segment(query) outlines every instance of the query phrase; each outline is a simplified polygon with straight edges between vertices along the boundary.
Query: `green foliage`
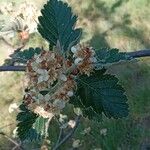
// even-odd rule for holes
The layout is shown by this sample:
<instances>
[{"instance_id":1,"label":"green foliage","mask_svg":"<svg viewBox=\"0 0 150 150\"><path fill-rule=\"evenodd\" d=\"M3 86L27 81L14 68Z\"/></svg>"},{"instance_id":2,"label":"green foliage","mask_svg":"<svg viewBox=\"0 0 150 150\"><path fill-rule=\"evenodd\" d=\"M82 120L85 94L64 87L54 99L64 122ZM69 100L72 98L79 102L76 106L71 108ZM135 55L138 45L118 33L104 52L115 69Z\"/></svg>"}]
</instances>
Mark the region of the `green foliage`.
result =
<instances>
[{"instance_id":1,"label":"green foliage","mask_svg":"<svg viewBox=\"0 0 150 150\"><path fill-rule=\"evenodd\" d=\"M80 107L82 109L87 111L83 111L90 119L99 115L96 114L102 115L102 111L106 116L110 118L112 117L117 119L118 118L126 117L128 114L128 106L126 102L127 101L127 97L124 94L124 89L118 84L118 80L115 76L107 74L103 74L105 73L105 69L99 71L95 71L95 73L89 77L83 75L78 78L78 88L77 93L79 97L80 103L79 103L75 100L74 100L70 102L76 106L76 107Z\"/></svg>"},{"instance_id":2,"label":"green foliage","mask_svg":"<svg viewBox=\"0 0 150 150\"><path fill-rule=\"evenodd\" d=\"M36 47L38 48L31 48L31 47L28 49L26 49L22 51L18 50L14 51L14 53L10 55L11 59L6 59L4 65L7 64L8 65L9 64L10 65L14 63L15 62L26 64L28 60L32 58L35 54L39 54L41 52L41 48Z\"/></svg>"},{"instance_id":3,"label":"green foliage","mask_svg":"<svg viewBox=\"0 0 150 150\"><path fill-rule=\"evenodd\" d=\"M19 121L18 126L17 124L18 129L17 130L19 138L23 141L26 140L36 140L39 136L36 131L36 130L32 128L38 116L34 113L29 110L24 104L21 104L20 107L21 112L19 113L18 113L17 117L17 121Z\"/></svg>"},{"instance_id":4,"label":"green foliage","mask_svg":"<svg viewBox=\"0 0 150 150\"><path fill-rule=\"evenodd\" d=\"M109 64L117 63L117 62L125 60L130 60L130 57L124 52L119 52L119 50L115 48L111 49L110 49L102 48L104 49L96 50L96 56L98 61L98 65L96 65L96 68L101 68L99 67L107 66Z\"/></svg>"},{"instance_id":5,"label":"green foliage","mask_svg":"<svg viewBox=\"0 0 150 150\"><path fill-rule=\"evenodd\" d=\"M39 116L39 117L34 113L29 110L24 104L21 104L20 107L21 112L17 115L17 121L19 121L18 126L17 124L18 129L17 130L19 138L23 141L26 140L39 140L44 136L46 131L45 130L45 125L47 121L48 120L44 118Z\"/></svg>"},{"instance_id":6,"label":"green foliage","mask_svg":"<svg viewBox=\"0 0 150 150\"><path fill-rule=\"evenodd\" d=\"M68 7L68 4L61 2L63 1L53 0L49 0L47 4L44 5L44 9L41 10L42 16L39 17L39 21L38 30L39 32L50 44L55 45L59 44L59 45L63 51L64 51L68 50L71 46L76 45L79 41L81 34L81 29L75 29L75 24L77 20L77 16L73 14L70 7Z\"/></svg>"}]
</instances>

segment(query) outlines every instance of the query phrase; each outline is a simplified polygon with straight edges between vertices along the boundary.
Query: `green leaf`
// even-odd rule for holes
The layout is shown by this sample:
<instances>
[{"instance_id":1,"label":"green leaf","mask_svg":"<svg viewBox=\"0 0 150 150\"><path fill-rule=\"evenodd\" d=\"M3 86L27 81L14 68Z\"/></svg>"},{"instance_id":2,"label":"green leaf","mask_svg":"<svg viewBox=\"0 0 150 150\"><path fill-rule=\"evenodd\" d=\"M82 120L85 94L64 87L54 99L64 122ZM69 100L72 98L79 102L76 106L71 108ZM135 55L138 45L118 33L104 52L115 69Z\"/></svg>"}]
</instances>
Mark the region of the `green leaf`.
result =
<instances>
[{"instance_id":1,"label":"green leaf","mask_svg":"<svg viewBox=\"0 0 150 150\"><path fill-rule=\"evenodd\" d=\"M12 59L9 59L5 60L4 66L6 63L8 66L8 64L12 65L10 64L14 62L26 64L28 60L32 58L35 54L40 54L41 50L41 48L37 48L39 47L35 48L32 48L26 49L22 51L19 50L18 52L18 50L14 51L14 53L10 55L10 58Z\"/></svg>"},{"instance_id":2,"label":"green leaf","mask_svg":"<svg viewBox=\"0 0 150 150\"><path fill-rule=\"evenodd\" d=\"M26 140L36 140L40 137L39 136L35 129L33 129L33 125L35 122L38 116L34 113L29 110L24 104L21 104L20 107L21 112L18 113L17 118L18 123L17 125L18 129L17 130L19 138L23 141Z\"/></svg>"},{"instance_id":3,"label":"green leaf","mask_svg":"<svg viewBox=\"0 0 150 150\"><path fill-rule=\"evenodd\" d=\"M44 38L51 44L55 45L55 46L59 43L60 46L63 51L67 51L71 46L76 45L79 41L81 34L81 29L75 29L75 24L77 20L77 16L73 14L71 8L67 6L69 5L61 1L55 0L50 0L43 6L45 7L41 10L42 16L39 17L38 31L42 36Z\"/></svg>"},{"instance_id":4,"label":"green leaf","mask_svg":"<svg viewBox=\"0 0 150 150\"><path fill-rule=\"evenodd\" d=\"M93 108L91 106L87 106L87 108L84 103L83 105L81 98L78 96L73 96L69 102L74 105L75 108L80 108L84 117L90 119L88 120L98 121L98 122L102 120L102 115L99 113L95 112Z\"/></svg>"},{"instance_id":5,"label":"green leaf","mask_svg":"<svg viewBox=\"0 0 150 150\"><path fill-rule=\"evenodd\" d=\"M33 141L32 140L36 141L37 140L41 140L44 136L46 133L45 128L46 122L49 120L37 115L28 109L25 104L21 104L20 107L21 112L19 113L18 113L17 117L17 121L19 121L17 126L18 128L17 130L19 138L23 141L25 140L29 140Z\"/></svg>"},{"instance_id":6,"label":"green leaf","mask_svg":"<svg viewBox=\"0 0 150 150\"><path fill-rule=\"evenodd\" d=\"M93 111L89 111L86 113L87 117L91 118L91 119L98 114L101 115L102 113L103 112L106 116L110 118L112 117L117 119L118 118L126 117L128 114L128 109L127 98L124 94L124 89L118 84L118 80L115 76L107 74L104 74L105 70L98 70L100 71L95 71L95 73L89 77L84 75L80 76L78 79L78 89L77 94L80 98L80 104L75 100L70 103L72 103L76 106L77 106L77 102L80 108L84 108L82 107L89 109L94 110ZM95 116L93 112L94 111L95 112Z\"/></svg>"},{"instance_id":7,"label":"green leaf","mask_svg":"<svg viewBox=\"0 0 150 150\"><path fill-rule=\"evenodd\" d=\"M94 51L96 52L96 57L98 62L97 63L96 68L102 68L106 66L108 65L106 64L111 64L116 63L120 61L126 60L130 60L131 58L124 52L119 52L119 50L115 48L111 49L104 48L102 49Z\"/></svg>"}]
</instances>

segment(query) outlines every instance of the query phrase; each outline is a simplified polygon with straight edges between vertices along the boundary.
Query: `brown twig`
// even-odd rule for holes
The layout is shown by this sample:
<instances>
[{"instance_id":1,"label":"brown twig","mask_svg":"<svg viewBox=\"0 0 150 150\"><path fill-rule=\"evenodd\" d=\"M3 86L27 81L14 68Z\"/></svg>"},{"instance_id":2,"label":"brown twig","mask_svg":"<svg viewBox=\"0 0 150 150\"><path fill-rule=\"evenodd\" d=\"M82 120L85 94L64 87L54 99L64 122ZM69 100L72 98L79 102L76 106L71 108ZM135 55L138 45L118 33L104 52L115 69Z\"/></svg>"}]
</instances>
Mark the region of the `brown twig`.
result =
<instances>
[{"instance_id":1,"label":"brown twig","mask_svg":"<svg viewBox=\"0 0 150 150\"><path fill-rule=\"evenodd\" d=\"M148 50L141 50L133 52L129 52L126 54L133 58L145 57L149 57L150 55L150 50L146 49Z\"/></svg>"},{"instance_id":2,"label":"brown twig","mask_svg":"<svg viewBox=\"0 0 150 150\"><path fill-rule=\"evenodd\" d=\"M150 57L150 50L138 50L140 51L130 52L126 53L129 57L134 58L146 57ZM25 68L27 67L23 66L0 66L0 72L3 71L25 71Z\"/></svg>"},{"instance_id":3,"label":"brown twig","mask_svg":"<svg viewBox=\"0 0 150 150\"><path fill-rule=\"evenodd\" d=\"M0 66L0 72L3 71L25 71L26 67L24 66Z\"/></svg>"}]
</instances>

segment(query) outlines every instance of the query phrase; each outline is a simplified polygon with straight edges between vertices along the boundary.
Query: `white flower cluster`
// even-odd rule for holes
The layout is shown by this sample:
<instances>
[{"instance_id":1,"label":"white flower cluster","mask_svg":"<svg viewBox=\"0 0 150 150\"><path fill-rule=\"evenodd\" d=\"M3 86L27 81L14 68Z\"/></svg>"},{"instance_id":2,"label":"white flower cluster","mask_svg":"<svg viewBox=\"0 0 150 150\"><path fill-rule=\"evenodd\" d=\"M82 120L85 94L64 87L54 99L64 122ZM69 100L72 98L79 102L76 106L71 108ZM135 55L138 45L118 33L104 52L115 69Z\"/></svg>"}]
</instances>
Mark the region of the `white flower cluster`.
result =
<instances>
[{"instance_id":1,"label":"white flower cluster","mask_svg":"<svg viewBox=\"0 0 150 150\"><path fill-rule=\"evenodd\" d=\"M90 47L78 45L77 46L70 48L73 53L74 63L71 59L67 59L67 60L57 53L56 53L52 51L48 51L42 50L42 52L38 55L34 55L34 57L27 62L27 68L26 70L29 81L29 90L24 97L24 103L29 106L29 108L39 115L44 116L45 116L46 119L50 114L47 113L58 113L64 108L66 104L74 94L74 90L76 89L76 83L74 79L78 74L85 74L89 76L94 69L94 65L92 64L96 62L95 53L95 51Z\"/></svg>"},{"instance_id":2,"label":"white flower cluster","mask_svg":"<svg viewBox=\"0 0 150 150\"><path fill-rule=\"evenodd\" d=\"M62 109L66 106L65 105L73 94L73 91L76 85L75 82L71 76L66 76L63 72L63 65L64 59L63 61L62 57L55 53L50 51L45 51L43 50L40 55L35 55L32 59L27 62L27 68L26 70L29 81L29 90L24 97L24 103L29 106L29 108L33 110L34 112L47 118L50 114L47 114L47 112L52 113L57 113Z\"/></svg>"},{"instance_id":3,"label":"white flower cluster","mask_svg":"<svg viewBox=\"0 0 150 150\"><path fill-rule=\"evenodd\" d=\"M97 61L95 57L95 52L92 47L88 47L83 45L84 46L80 45L77 45L73 47L72 46L71 50L73 54L74 59L75 57L74 64L77 65L78 68L80 73L83 74L87 74L89 76L90 74L93 70L93 63L95 63Z\"/></svg>"}]
</instances>

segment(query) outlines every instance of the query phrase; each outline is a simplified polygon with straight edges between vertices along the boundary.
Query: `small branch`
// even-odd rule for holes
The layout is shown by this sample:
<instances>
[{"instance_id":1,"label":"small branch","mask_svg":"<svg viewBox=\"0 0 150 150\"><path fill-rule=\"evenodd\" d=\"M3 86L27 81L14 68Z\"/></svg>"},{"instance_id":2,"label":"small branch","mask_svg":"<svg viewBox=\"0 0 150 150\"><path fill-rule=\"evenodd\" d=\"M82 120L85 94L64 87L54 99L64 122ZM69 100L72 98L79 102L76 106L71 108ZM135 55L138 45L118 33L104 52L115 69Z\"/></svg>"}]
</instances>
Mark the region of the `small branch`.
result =
<instances>
[{"instance_id":1,"label":"small branch","mask_svg":"<svg viewBox=\"0 0 150 150\"><path fill-rule=\"evenodd\" d=\"M77 118L75 120L76 123L74 128L62 139L59 143L54 146L53 150L58 150L59 147L63 144L70 138L71 138L71 137L74 133L78 126L80 121L81 115L77 116Z\"/></svg>"},{"instance_id":2,"label":"small branch","mask_svg":"<svg viewBox=\"0 0 150 150\"><path fill-rule=\"evenodd\" d=\"M126 54L133 58L145 57L149 57L150 55L150 50L141 50L133 52L129 52Z\"/></svg>"},{"instance_id":3,"label":"small branch","mask_svg":"<svg viewBox=\"0 0 150 150\"><path fill-rule=\"evenodd\" d=\"M62 137L63 133L63 128L60 128L60 131L58 139L56 143L56 145L58 145Z\"/></svg>"},{"instance_id":4,"label":"small branch","mask_svg":"<svg viewBox=\"0 0 150 150\"><path fill-rule=\"evenodd\" d=\"M25 68L27 67L23 66L0 66L0 72L3 71L25 71Z\"/></svg>"}]
</instances>

